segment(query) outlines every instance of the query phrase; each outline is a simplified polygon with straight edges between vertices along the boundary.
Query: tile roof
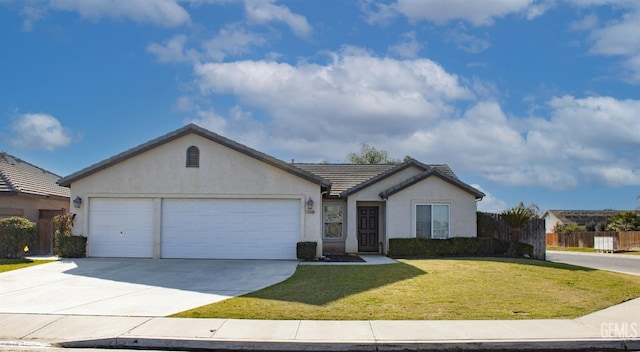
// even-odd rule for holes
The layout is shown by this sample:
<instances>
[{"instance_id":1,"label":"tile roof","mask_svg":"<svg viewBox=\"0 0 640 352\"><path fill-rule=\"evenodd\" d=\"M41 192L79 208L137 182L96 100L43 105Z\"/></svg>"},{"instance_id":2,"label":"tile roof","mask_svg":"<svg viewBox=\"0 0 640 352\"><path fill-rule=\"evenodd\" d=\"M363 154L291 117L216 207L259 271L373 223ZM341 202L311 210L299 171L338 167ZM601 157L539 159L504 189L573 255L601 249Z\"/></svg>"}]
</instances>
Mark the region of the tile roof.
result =
<instances>
[{"instance_id":1,"label":"tile roof","mask_svg":"<svg viewBox=\"0 0 640 352\"><path fill-rule=\"evenodd\" d=\"M590 222L599 222L608 220L611 217L616 214L628 210L547 210L540 218L545 218L548 212L554 215L563 223L566 224L574 223L581 226L585 225Z\"/></svg>"},{"instance_id":2,"label":"tile roof","mask_svg":"<svg viewBox=\"0 0 640 352\"><path fill-rule=\"evenodd\" d=\"M348 190L385 172L395 167L393 164L380 164L376 165L362 164L313 164L297 163L293 165L301 169L321 177L331 182L331 187L330 196L338 197L343 192Z\"/></svg>"},{"instance_id":3,"label":"tile roof","mask_svg":"<svg viewBox=\"0 0 640 352\"><path fill-rule=\"evenodd\" d=\"M402 183L395 188L385 191L390 195L423 179L432 175L436 175L457 186L473 194L478 198L482 198L485 195L474 188L459 180L450 168L446 165L441 164L433 165L423 164L413 159L411 159L400 164L379 164L375 165L369 164L293 164L297 167L331 181L332 185L329 197L345 197L369 186L383 179L412 166L418 168L424 172L419 174L420 178L414 178Z\"/></svg>"},{"instance_id":4,"label":"tile roof","mask_svg":"<svg viewBox=\"0 0 640 352\"><path fill-rule=\"evenodd\" d=\"M8 193L31 195L46 197L55 197L70 198L70 192L68 188L59 186L57 182L60 176L38 167L6 153L2 152L0 155L0 194L10 194Z\"/></svg>"}]
</instances>

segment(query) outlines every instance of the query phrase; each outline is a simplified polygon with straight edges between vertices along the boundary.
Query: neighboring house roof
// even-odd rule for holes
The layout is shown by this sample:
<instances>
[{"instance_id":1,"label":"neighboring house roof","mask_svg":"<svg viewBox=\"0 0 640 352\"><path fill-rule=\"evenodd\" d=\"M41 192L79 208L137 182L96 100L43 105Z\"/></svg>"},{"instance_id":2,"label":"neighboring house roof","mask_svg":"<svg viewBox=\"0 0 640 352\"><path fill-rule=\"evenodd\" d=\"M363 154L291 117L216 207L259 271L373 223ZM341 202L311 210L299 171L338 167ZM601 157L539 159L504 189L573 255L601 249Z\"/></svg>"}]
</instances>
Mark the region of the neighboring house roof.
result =
<instances>
[{"instance_id":1,"label":"neighboring house roof","mask_svg":"<svg viewBox=\"0 0 640 352\"><path fill-rule=\"evenodd\" d=\"M548 214L552 214L563 224L570 224L574 223L580 226L583 226L590 222L596 222L604 221L622 211L612 210L547 210L540 218L546 218Z\"/></svg>"},{"instance_id":2,"label":"neighboring house roof","mask_svg":"<svg viewBox=\"0 0 640 352\"><path fill-rule=\"evenodd\" d=\"M192 133L222 145L290 173L312 182L318 184L324 189L330 190L331 182L319 176L293 166L290 164L231 140L193 124L190 124L184 127L157 138L98 163L65 177L57 182L62 186L69 187L73 182L107 168L113 165L138 155L158 146Z\"/></svg>"},{"instance_id":3,"label":"neighboring house roof","mask_svg":"<svg viewBox=\"0 0 640 352\"><path fill-rule=\"evenodd\" d=\"M0 155L0 194L9 194L24 195L44 197L49 197L70 198L70 192L68 188L62 187L56 183L60 176L3 152Z\"/></svg>"},{"instance_id":4,"label":"neighboring house roof","mask_svg":"<svg viewBox=\"0 0 640 352\"><path fill-rule=\"evenodd\" d=\"M472 194L477 198L483 198L484 194L471 186L459 180L450 168L446 165L439 164L435 165L429 165L421 163L414 159L411 159L399 164L294 164L298 167L321 176L332 182L332 188L330 193L330 197L339 198L337 197L345 198L382 180L406 169L410 167L415 167L423 171L419 174L381 193L380 197L385 198L430 176L437 176L450 183L463 189Z\"/></svg>"}]
</instances>

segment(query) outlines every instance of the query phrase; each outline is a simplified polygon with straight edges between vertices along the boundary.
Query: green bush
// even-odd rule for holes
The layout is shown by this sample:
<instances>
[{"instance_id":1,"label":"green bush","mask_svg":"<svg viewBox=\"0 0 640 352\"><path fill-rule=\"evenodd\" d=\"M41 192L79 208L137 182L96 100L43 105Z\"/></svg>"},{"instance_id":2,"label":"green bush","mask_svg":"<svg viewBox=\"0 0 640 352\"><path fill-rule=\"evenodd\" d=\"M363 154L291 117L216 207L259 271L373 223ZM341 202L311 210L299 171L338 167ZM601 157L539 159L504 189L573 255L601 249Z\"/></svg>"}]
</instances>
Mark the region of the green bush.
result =
<instances>
[{"instance_id":1,"label":"green bush","mask_svg":"<svg viewBox=\"0 0 640 352\"><path fill-rule=\"evenodd\" d=\"M19 258L23 256L28 249L28 247L33 245L36 235L36 224L22 217L10 217L8 218L0 219L0 258Z\"/></svg>"},{"instance_id":2,"label":"green bush","mask_svg":"<svg viewBox=\"0 0 640 352\"><path fill-rule=\"evenodd\" d=\"M443 239L407 238L395 238L389 240L389 256L394 257L447 256L480 256L503 255L509 250L510 242L492 238L468 237L453 237L455 238ZM531 254L534 247L530 246Z\"/></svg>"},{"instance_id":3,"label":"green bush","mask_svg":"<svg viewBox=\"0 0 640 352\"><path fill-rule=\"evenodd\" d=\"M82 236L72 236L73 222L75 218L75 214L71 214L67 213L53 217L54 229L54 254L60 257L71 258L80 258L86 256L86 248L87 238Z\"/></svg>"},{"instance_id":4,"label":"green bush","mask_svg":"<svg viewBox=\"0 0 640 352\"><path fill-rule=\"evenodd\" d=\"M515 257L521 257L526 255L530 258L534 257L533 256L533 246L529 244L521 242L513 242L512 244L511 242L511 246L509 249L509 254Z\"/></svg>"},{"instance_id":5,"label":"green bush","mask_svg":"<svg viewBox=\"0 0 640 352\"><path fill-rule=\"evenodd\" d=\"M317 242L305 241L307 242L298 242L296 250L297 258L301 260L308 261L313 260L316 256Z\"/></svg>"},{"instance_id":6,"label":"green bush","mask_svg":"<svg viewBox=\"0 0 640 352\"><path fill-rule=\"evenodd\" d=\"M55 236L54 241L54 254L60 257L67 258L81 258L86 256L86 248L87 238L82 236Z\"/></svg>"}]
</instances>

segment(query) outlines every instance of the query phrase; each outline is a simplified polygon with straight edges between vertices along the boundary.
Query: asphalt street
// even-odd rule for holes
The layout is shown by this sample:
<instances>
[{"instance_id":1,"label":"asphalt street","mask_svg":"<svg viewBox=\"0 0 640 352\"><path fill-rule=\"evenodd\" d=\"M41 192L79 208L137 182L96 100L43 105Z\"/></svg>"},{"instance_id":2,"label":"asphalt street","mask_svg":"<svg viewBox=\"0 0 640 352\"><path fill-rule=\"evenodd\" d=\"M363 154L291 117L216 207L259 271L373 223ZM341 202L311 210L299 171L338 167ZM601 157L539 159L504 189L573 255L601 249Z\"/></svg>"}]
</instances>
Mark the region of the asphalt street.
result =
<instances>
[{"instance_id":1,"label":"asphalt street","mask_svg":"<svg viewBox=\"0 0 640 352\"><path fill-rule=\"evenodd\" d=\"M552 251L546 251L546 259L549 261L563 263L580 266L597 269L636 275L640 275L640 256L624 254L600 253L582 253L574 252Z\"/></svg>"}]
</instances>

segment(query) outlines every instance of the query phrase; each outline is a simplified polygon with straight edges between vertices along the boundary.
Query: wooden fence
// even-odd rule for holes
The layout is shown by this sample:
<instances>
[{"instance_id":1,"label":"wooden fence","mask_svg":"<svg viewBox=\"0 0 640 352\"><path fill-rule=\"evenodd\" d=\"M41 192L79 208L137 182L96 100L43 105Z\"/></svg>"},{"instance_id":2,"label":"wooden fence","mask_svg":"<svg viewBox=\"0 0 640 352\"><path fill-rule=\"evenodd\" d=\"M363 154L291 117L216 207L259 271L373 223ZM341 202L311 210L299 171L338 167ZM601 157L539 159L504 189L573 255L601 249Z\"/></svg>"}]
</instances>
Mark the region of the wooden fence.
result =
<instances>
[{"instance_id":1,"label":"wooden fence","mask_svg":"<svg viewBox=\"0 0 640 352\"><path fill-rule=\"evenodd\" d=\"M640 249L640 231L634 231L630 232L577 232L569 234L546 233L546 247L571 247L594 248L594 236L611 236L617 238L618 250L627 251Z\"/></svg>"},{"instance_id":2,"label":"wooden fence","mask_svg":"<svg viewBox=\"0 0 640 352\"><path fill-rule=\"evenodd\" d=\"M502 240L511 241L511 229L507 223L503 220L501 214L478 212L478 237L494 237ZM527 243L533 246L533 258L537 259L546 260L545 220L535 218L522 228L520 238L520 242Z\"/></svg>"}]
</instances>

